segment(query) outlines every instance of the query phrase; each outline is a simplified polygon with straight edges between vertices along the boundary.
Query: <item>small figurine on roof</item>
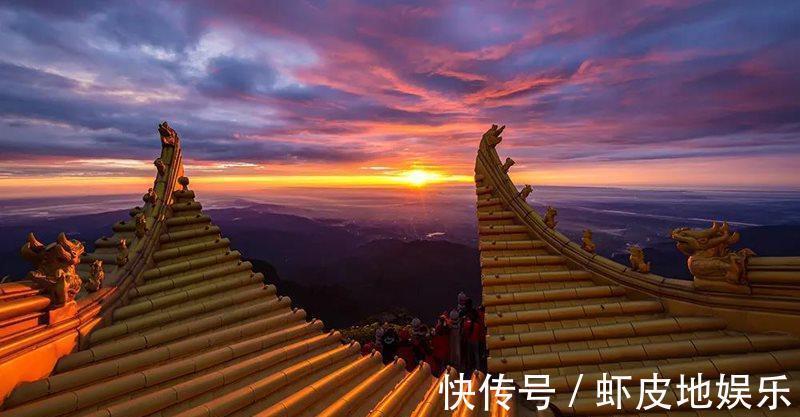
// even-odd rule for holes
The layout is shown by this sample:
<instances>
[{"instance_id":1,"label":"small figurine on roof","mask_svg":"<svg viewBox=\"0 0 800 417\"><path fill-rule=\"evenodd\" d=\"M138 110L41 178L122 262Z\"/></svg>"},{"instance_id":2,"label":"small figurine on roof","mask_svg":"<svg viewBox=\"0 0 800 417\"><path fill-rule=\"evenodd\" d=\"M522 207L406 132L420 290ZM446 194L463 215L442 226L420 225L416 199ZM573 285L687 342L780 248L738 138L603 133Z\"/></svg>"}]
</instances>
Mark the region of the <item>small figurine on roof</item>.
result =
<instances>
[{"instance_id":1,"label":"small figurine on roof","mask_svg":"<svg viewBox=\"0 0 800 417\"><path fill-rule=\"evenodd\" d=\"M142 199L147 205L148 203L152 206L154 206L157 200L157 195L154 190L153 188L149 188L147 193L142 197Z\"/></svg>"},{"instance_id":2,"label":"small figurine on roof","mask_svg":"<svg viewBox=\"0 0 800 417\"><path fill-rule=\"evenodd\" d=\"M148 229L147 220L145 214L141 212L135 216L135 234L138 238L142 238L147 233Z\"/></svg>"},{"instance_id":3,"label":"small figurine on roof","mask_svg":"<svg viewBox=\"0 0 800 417\"><path fill-rule=\"evenodd\" d=\"M590 229L584 229L582 237L582 249L590 253L594 253L596 249L596 244L592 240L592 233Z\"/></svg>"},{"instance_id":4,"label":"small figurine on roof","mask_svg":"<svg viewBox=\"0 0 800 417\"><path fill-rule=\"evenodd\" d=\"M523 189L519 192L519 197L520 197L524 200L531 194L532 190L532 189L531 185L527 184L526 184Z\"/></svg>"},{"instance_id":5,"label":"small figurine on roof","mask_svg":"<svg viewBox=\"0 0 800 417\"><path fill-rule=\"evenodd\" d=\"M631 245L628 249L630 254L629 259L631 266L634 271L642 273L650 273L651 262L645 262L644 254L643 250L639 246Z\"/></svg>"},{"instance_id":6,"label":"small figurine on roof","mask_svg":"<svg viewBox=\"0 0 800 417\"><path fill-rule=\"evenodd\" d=\"M546 210L545 219L544 217L544 222L549 228L554 229L557 225L558 222L556 221L557 211L554 207L550 206L548 206Z\"/></svg>"},{"instance_id":7,"label":"small figurine on roof","mask_svg":"<svg viewBox=\"0 0 800 417\"><path fill-rule=\"evenodd\" d=\"M154 160L154 164L157 169L157 172L159 176L163 176L164 175L166 171L166 167L164 163L161 158L158 158Z\"/></svg>"},{"instance_id":8,"label":"small figurine on roof","mask_svg":"<svg viewBox=\"0 0 800 417\"><path fill-rule=\"evenodd\" d=\"M119 239L118 250L116 258L116 263L118 267L123 267L128 262L129 250L127 244L126 239Z\"/></svg>"},{"instance_id":9,"label":"small figurine on roof","mask_svg":"<svg viewBox=\"0 0 800 417\"><path fill-rule=\"evenodd\" d=\"M508 157L507 157L504 163L501 168L502 168L503 172L505 172L507 173L511 167L512 166L516 163L515 162L512 158Z\"/></svg>"},{"instance_id":10,"label":"small figurine on roof","mask_svg":"<svg viewBox=\"0 0 800 417\"><path fill-rule=\"evenodd\" d=\"M103 266L103 261L99 259L95 259L91 265L90 274L90 278L86 283L86 287L89 292L95 292L99 290L102 286L103 281L105 277Z\"/></svg>"},{"instance_id":11,"label":"small figurine on roof","mask_svg":"<svg viewBox=\"0 0 800 417\"><path fill-rule=\"evenodd\" d=\"M190 182L189 183L189 178L185 176L182 176L178 178L178 183L181 185L182 189L181 191L188 191L188 186Z\"/></svg>"},{"instance_id":12,"label":"small figurine on roof","mask_svg":"<svg viewBox=\"0 0 800 417\"><path fill-rule=\"evenodd\" d=\"M179 137L176 131L170 127L166 121L163 121L158 127L159 132L161 140L163 146L175 146L179 141Z\"/></svg>"}]
</instances>

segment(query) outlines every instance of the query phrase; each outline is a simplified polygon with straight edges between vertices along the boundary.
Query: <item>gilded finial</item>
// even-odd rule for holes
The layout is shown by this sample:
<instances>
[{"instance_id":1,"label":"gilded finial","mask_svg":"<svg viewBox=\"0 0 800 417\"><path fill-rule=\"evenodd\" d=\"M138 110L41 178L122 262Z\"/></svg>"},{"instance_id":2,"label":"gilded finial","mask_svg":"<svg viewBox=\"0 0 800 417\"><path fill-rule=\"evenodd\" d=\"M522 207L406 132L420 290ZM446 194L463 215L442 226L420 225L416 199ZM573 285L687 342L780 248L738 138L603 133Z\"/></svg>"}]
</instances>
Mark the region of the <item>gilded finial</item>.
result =
<instances>
[{"instance_id":1,"label":"gilded finial","mask_svg":"<svg viewBox=\"0 0 800 417\"><path fill-rule=\"evenodd\" d=\"M503 172L505 172L507 173L511 167L512 166L516 163L515 162L512 158L508 157L507 157L504 163L501 168L502 168Z\"/></svg>"},{"instance_id":2,"label":"gilded finial","mask_svg":"<svg viewBox=\"0 0 800 417\"><path fill-rule=\"evenodd\" d=\"M554 207L548 205L546 211L544 221L544 223L550 228L554 230L558 222L556 221L557 211Z\"/></svg>"},{"instance_id":3,"label":"gilded finial","mask_svg":"<svg viewBox=\"0 0 800 417\"><path fill-rule=\"evenodd\" d=\"M586 229L583 231L582 240L581 238L582 243L581 248L586 251L590 253L594 253L596 249L596 244L592 240L592 233L590 229Z\"/></svg>"},{"instance_id":4,"label":"gilded finial","mask_svg":"<svg viewBox=\"0 0 800 417\"><path fill-rule=\"evenodd\" d=\"M189 178L185 176L182 176L178 178L178 182L182 187L182 191L188 191L189 179Z\"/></svg>"},{"instance_id":5,"label":"gilded finial","mask_svg":"<svg viewBox=\"0 0 800 417\"><path fill-rule=\"evenodd\" d=\"M645 262L644 254L643 249L636 245L631 245L628 249L630 254L629 259L631 266L634 271L642 273L649 273L651 264L650 262Z\"/></svg>"},{"instance_id":6,"label":"gilded finial","mask_svg":"<svg viewBox=\"0 0 800 417\"><path fill-rule=\"evenodd\" d=\"M525 185L522 190L518 193L519 197L523 199L524 200L531 194L532 190L532 189L531 185Z\"/></svg>"}]
</instances>

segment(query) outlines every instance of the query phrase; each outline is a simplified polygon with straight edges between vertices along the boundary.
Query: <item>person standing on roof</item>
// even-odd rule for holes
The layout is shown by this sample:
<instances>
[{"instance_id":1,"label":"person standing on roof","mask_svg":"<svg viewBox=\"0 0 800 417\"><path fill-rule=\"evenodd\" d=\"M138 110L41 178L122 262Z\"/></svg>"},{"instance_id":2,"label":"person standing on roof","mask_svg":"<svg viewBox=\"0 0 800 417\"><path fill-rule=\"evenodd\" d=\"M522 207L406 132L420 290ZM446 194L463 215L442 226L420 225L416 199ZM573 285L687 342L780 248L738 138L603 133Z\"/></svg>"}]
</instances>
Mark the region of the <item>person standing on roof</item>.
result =
<instances>
[{"instance_id":1,"label":"person standing on roof","mask_svg":"<svg viewBox=\"0 0 800 417\"><path fill-rule=\"evenodd\" d=\"M450 356L449 361L450 365L459 369L463 369L461 366L461 333L460 335L461 321L458 309L453 309L449 314L448 327L450 328L449 337Z\"/></svg>"},{"instance_id":2,"label":"person standing on roof","mask_svg":"<svg viewBox=\"0 0 800 417\"><path fill-rule=\"evenodd\" d=\"M417 363L425 360L428 356L430 352L430 332L428 326L423 323L419 318L414 318L411 323L411 344L414 357Z\"/></svg>"},{"instance_id":3,"label":"person standing on roof","mask_svg":"<svg viewBox=\"0 0 800 417\"><path fill-rule=\"evenodd\" d=\"M389 327L381 333L381 351L383 363L386 364L392 362L397 354L399 343L399 338L397 332L391 327Z\"/></svg>"},{"instance_id":4,"label":"person standing on roof","mask_svg":"<svg viewBox=\"0 0 800 417\"><path fill-rule=\"evenodd\" d=\"M431 340L431 349L432 351L430 363L435 375L439 375L442 370L449 364L450 356L450 335L451 329L448 323L449 318L446 311L437 318L437 322L434 328Z\"/></svg>"},{"instance_id":5,"label":"person standing on roof","mask_svg":"<svg viewBox=\"0 0 800 417\"><path fill-rule=\"evenodd\" d=\"M472 371L480 368L482 360L481 344L480 342L484 333L484 329L483 324L480 319L480 315L476 309L470 309L462 320L462 336L466 348L464 352L465 371Z\"/></svg>"}]
</instances>

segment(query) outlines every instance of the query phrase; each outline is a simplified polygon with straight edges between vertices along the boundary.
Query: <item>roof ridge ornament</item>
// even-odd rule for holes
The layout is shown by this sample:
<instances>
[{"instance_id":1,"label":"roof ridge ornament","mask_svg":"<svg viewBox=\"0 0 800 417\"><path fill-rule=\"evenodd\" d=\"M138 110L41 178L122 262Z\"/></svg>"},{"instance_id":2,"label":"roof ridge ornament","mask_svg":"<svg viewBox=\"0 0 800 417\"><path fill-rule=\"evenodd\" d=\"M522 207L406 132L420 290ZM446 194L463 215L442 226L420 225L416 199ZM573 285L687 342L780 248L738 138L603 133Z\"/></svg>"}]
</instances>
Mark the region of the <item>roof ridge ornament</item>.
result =
<instances>
[{"instance_id":1,"label":"roof ridge ornament","mask_svg":"<svg viewBox=\"0 0 800 417\"><path fill-rule=\"evenodd\" d=\"M89 292L96 292L101 288L105 277L105 273L103 267L103 261L100 259L95 259L91 265L90 273L90 277L87 283L86 282L86 287Z\"/></svg>"},{"instance_id":2,"label":"roof ridge ornament","mask_svg":"<svg viewBox=\"0 0 800 417\"><path fill-rule=\"evenodd\" d=\"M158 125L158 130L162 144L162 146L166 146L173 147L177 145L180 141L179 137L177 133L174 129L170 127L166 120Z\"/></svg>"},{"instance_id":3,"label":"roof ridge ornament","mask_svg":"<svg viewBox=\"0 0 800 417\"><path fill-rule=\"evenodd\" d=\"M489 147L493 148L502 141L502 137L500 136L505 129L505 125L499 128L498 125L493 124L489 130L483 134L482 138L482 142L486 143Z\"/></svg>"},{"instance_id":4,"label":"roof ridge ornament","mask_svg":"<svg viewBox=\"0 0 800 417\"><path fill-rule=\"evenodd\" d=\"M157 170L158 175L163 177L165 175L166 171L166 166L161 158L160 157L155 159L153 163Z\"/></svg>"},{"instance_id":5,"label":"roof ridge ornament","mask_svg":"<svg viewBox=\"0 0 800 417\"><path fill-rule=\"evenodd\" d=\"M632 270L636 272L645 273L645 274L650 272L651 262L645 262L645 259L643 249L637 245L631 245L628 249L630 254L629 259L631 266Z\"/></svg>"},{"instance_id":6,"label":"roof ridge ornament","mask_svg":"<svg viewBox=\"0 0 800 417\"><path fill-rule=\"evenodd\" d=\"M694 278L694 287L698 289L729 292L750 293L749 284L746 275L747 258L756 254L748 248L732 251L729 247L739 241L740 237L739 232L731 232L727 222L719 223L715 221L709 229L694 229L687 227L678 228L671 231L670 235L672 239L676 241L676 247L683 253L688 256L687 265Z\"/></svg>"},{"instance_id":7,"label":"roof ridge ornament","mask_svg":"<svg viewBox=\"0 0 800 417\"><path fill-rule=\"evenodd\" d=\"M596 245L592 239L593 235L591 229L584 229L583 234L581 240L582 241L581 248L587 252L591 253L595 253L596 249Z\"/></svg>"},{"instance_id":8,"label":"roof ridge ornament","mask_svg":"<svg viewBox=\"0 0 800 417\"><path fill-rule=\"evenodd\" d=\"M28 273L27 277L46 292L55 306L64 306L74 301L76 295L80 292L82 281L75 268L81 261L81 257L84 252L84 245L76 240L69 240L63 232L58 235L56 241L46 246L37 240L33 233L29 233L27 241L21 248L22 257L33 264L34 269Z\"/></svg>"},{"instance_id":9,"label":"roof ridge ornament","mask_svg":"<svg viewBox=\"0 0 800 417\"><path fill-rule=\"evenodd\" d=\"M505 161L501 167L504 173L508 173L509 169L515 164L515 162L511 157L507 157Z\"/></svg>"},{"instance_id":10,"label":"roof ridge ornament","mask_svg":"<svg viewBox=\"0 0 800 417\"><path fill-rule=\"evenodd\" d=\"M145 204L149 204L151 207L155 205L158 198L156 193L153 188L149 188L146 194L144 195L143 195L142 199Z\"/></svg>"},{"instance_id":11,"label":"roof ridge ornament","mask_svg":"<svg viewBox=\"0 0 800 417\"><path fill-rule=\"evenodd\" d=\"M526 200L533 190L531 185L527 184L523 187L523 188L518 194L518 196L524 200Z\"/></svg>"},{"instance_id":12,"label":"roof ridge ornament","mask_svg":"<svg viewBox=\"0 0 800 417\"><path fill-rule=\"evenodd\" d=\"M147 224L147 220L145 215L142 211L134 217L135 221L135 234L137 238L141 238L145 236L149 229Z\"/></svg>"},{"instance_id":13,"label":"roof ridge ornament","mask_svg":"<svg viewBox=\"0 0 800 417\"><path fill-rule=\"evenodd\" d=\"M117 250L118 250L116 257L116 263L119 268L124 267L128 262L129 254L129 250L127 246L127 240L122 237L119 241Z\"/></svg>"},{"instance_id":14,"label":"roof ridge ornament","mask_svg":"<svg viewBox=\"0 0 800 417\"><path fill-rule=\"evenodd\" d=\"M551 229L555 229L557 223L556 217L558 213L555 208L551 206L547 206L545 215L544 219L544 223Z\"/></svg>"}]
</instances>

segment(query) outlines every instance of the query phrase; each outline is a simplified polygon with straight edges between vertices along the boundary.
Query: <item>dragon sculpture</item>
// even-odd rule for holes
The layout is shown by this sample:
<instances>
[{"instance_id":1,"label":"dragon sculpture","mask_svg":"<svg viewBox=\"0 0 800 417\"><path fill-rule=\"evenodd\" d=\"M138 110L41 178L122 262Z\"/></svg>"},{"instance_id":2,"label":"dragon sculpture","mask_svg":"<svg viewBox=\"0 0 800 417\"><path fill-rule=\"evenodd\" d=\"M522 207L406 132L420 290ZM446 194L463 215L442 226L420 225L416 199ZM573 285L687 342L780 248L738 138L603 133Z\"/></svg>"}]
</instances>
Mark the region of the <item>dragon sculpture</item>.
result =
<instances>
[{"instance_id":1,"label":"dragon sculpture","mask_svg":"<svg viewBox=\"0 0 800 417\"><path fill-rule=\"evenodd\" d=\"M175 146L180 140L178 135L176 131L170 127L166 121L164 121L158 125L158 131L160 135L161 141L163 146Z\"/></svg>"},{"instance_id":2,"label":"dragon sculpture","mask_svg":"<svg viewBox=\"0 0 800 417\"><path fill-rule=\"evenodd\" d=\"M729 247L739 241L740 237L739 232L731 232L727 222L719 223L713 222L711 228L701 230L685 227L672 230L671 238L677 242L677 248L688 257L687 265L694 278L694 286L700 289L723 290L739 292L747 292L748 288L746 276L746 264L748 257L756 254L747 248L732 252Z\"/></svg>"},{"instance_id":3,"label":"dragon sculpture","mask_svg":"<svg viewBox=\"0 0 800 417\"><path fill-rule=\"evenodd\" d=\"M502 141L502 137L500 136L505 128L505 126L499 127L497 125L493 125L488 131L483 134L482 138L482 142L488 146L493 148Z\"/></svg>"},{"instance_id":4,"label":"dragon sculpture","mask_svg":"<svg viewBox=\"0 0 800 417\"><path fill-rule=\"evenodd\" d=\"M35 269L28 273L27 278L32 281L48 293L55 306L65 305L73 301L81 289L82 281L75 268L81 261L81 257L84 252L84 246L80 241L68 239L64 233L60 233L54 243L45 245L37 240L33 233L29 233L27 242L21 247L21 257L32 263Z\"/></svg>"}]
</instances>

